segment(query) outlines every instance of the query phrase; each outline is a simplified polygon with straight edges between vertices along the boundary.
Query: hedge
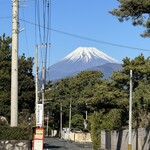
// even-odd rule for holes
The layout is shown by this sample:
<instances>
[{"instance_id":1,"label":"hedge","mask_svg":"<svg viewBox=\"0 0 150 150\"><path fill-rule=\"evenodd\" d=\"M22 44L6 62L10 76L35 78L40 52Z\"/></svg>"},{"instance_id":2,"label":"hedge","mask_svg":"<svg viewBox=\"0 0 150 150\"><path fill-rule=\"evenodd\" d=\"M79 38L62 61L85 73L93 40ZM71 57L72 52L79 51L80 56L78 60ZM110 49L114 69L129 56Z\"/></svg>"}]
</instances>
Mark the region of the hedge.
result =
<instances>
[{"instance_id":1,"label":"hedge","mask_svg":"<svg viewBox=\"0 0 150 150\"><path fill-rule=\"evenodd\" d=\"M28 128L14 127L4 126L0 126L0 140L31 140L32 136L32 131Z\"/></svg>"}]
</instances>

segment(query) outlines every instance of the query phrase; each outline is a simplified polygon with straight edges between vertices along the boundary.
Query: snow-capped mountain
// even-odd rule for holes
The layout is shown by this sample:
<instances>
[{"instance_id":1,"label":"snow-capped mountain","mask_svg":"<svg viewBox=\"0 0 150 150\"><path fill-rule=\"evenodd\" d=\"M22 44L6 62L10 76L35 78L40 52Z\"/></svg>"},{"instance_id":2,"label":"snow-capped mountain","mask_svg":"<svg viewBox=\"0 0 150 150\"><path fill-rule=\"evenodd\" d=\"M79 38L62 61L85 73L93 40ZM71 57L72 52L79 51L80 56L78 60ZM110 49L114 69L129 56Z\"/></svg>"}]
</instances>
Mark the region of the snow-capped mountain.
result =
<instances>
[{"instance_id":1,"label":"snow-capped mountain","mask_svg":"<svg viewBox=\"0 0 150 150\"><path fill-rule=\"evenodd\" d=\"M111 62L112 63L117 62L116 60L107 55L101 51L97 50L96 48L90 47L80 47L78 48L68 55L62 60L67 61L69 60L73 62L80 61L87 63L92 62L94 58L96 60L97 58L97 62L98 64L100 60L101 62L99 63L104 64L107 60L107 62Z\"/></svg>"},{"instance_id":2,"label":"snow-capped mountain","mask_svg":"<svg viewBox=\"0 0 150 150\"><path fill-rule=\"evenodd\" d=\"M67 56L57 63L56 63L48 68L47 76L47 80L55 80L64 78L69 76L76 72L76 73L91 68L98 66L101 66L108 63L119 64L119 62L113 58L93 47L80 47L78 48L69 54Z\"/></svg>"}]
</instances>

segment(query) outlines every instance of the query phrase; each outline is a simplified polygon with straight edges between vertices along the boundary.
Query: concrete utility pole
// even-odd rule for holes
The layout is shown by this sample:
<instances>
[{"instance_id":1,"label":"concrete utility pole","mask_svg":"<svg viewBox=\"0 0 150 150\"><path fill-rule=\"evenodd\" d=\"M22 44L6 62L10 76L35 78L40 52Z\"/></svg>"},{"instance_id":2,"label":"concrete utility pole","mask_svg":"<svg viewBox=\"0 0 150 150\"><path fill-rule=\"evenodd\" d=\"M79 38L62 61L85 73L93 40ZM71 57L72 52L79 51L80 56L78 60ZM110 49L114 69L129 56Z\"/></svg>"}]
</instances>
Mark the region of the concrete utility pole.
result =
<instances>
[{"instance_id":1,"label":"concrete utility pole","mask_svg":"<svg viewBox=\"0 0 150 150\"><path fill-rule=\"evenodd\" d=\"M71 107L72 109L71 102L71 98L70 100L69 113L69 141L70 139L70 135L71 123Z\"/></svg>"},{"instance_id":2,"label":"concrete utility pole","mask_svg":"<svg viewBox=\"0 0 150 150\"><path fill-rule=\"evenodd\" d=\"M86 109L85 113L86 117L85 116L87 122L87 102L86 104Z\"/></svg>"},{"instance_id":3,"label":"concrete utility pole","mask_svg":"<svg viewBox=\"0 0 150 150\"><path fill-rule=\"evenodd\" d=\"M43 128L44 126L44 108L45 94L45 88L46 74L46 59L47 53L45 57L45 62L43 62L42 75L42 90L41 88L42 92L42 99L43 111L42 124ZM37 51L39 47L42 48L48 49L46 48L50 47L50 44L49 46L46 42L46 44L42 44L41 46L37 46Z\"/></svg>"},{"instance_id":4,"label":"concrete utility pole","mask_svg":"<svg viewBox=\"0 0 150 150\"><path fill-rule=\"evenodd\" d=\"M47 137L49 134L49 130L48 127L49 129L48 123L49 125L49 112L47 112Z\"/></svg>"},{"instance_id":5,"label":"concrete utility pole","mask_svg":"<svg viewBox=\"0 0 150 150\"><path fill-rule=\"evenodd\" d=\"M36 75L35 86L36 90L35 94L36 92L35 98L36 96L35 103L35 114L37 110L37 105L39 101L38 92L38 45L36 45Z\"/></svg>"},{"instance_id":6,"label":"concrete utility pole","mask_svg":"<svg viewBox=\"0 0 150 150\"><path fill-rule=\"evenodd\" d=\"M43 67L42 72L42 97L43 111L43 120L42 123L43 121L42 125L44 128L44 107L45 93L45 67Z\"/></svg>"},{"instance_id":7,"label":"concrete utility pole","mask_svg":"<svg viewBox=\"0 0 150 150\"><path fill-rule=\"evenodd\" d=\"M129 138L128 141L129 139L128 144L128 150L132 150L132 70L130 70L130 92L129 105Z\"/></svg>"},{"instance_id":8,"label":"concrete utility pole","mask_svg":"<svg viewBox=\"0 0 150 150\"><path fill-rule=\"evenodd\" d=\"M13 0L12 3L12 53L11 76L11 127L15 127L18 126L18 14L19 14L18 12L19 8L18 10L19 1L17 0Z\"/></svg>"},{"instance_id":9,"label":"concrete utility pole","mask_svg":"<svg viewBox=\"0 0 150 150\"><path fill-rule=\"evenodd\" d=\"M62 102L60 102L60 138L62 138Z\"/></svg>"}]
</instances>

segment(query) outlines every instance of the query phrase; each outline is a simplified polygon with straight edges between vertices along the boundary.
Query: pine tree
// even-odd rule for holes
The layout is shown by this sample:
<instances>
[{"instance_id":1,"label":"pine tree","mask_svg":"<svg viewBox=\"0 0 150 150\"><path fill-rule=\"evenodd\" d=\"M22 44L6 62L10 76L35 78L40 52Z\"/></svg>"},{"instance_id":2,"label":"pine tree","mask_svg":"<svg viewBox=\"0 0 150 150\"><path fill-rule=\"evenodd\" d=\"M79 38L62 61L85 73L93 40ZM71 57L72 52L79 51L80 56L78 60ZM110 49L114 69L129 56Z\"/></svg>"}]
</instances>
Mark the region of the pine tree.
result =
<instances>
[{"instance_id":1,"label":"pine tree","mask_svg":"<svg viewBox=\"0 0 150 150\"><path fill-rule=\"evenodd\" d=\"M118 1L120 4L117 9L115 9L109 12L112 14L118 17L119 21L121 22L131 20L133 25L135 26L139 25L145 27L146 29L142 35L141 33L141 36L146 37L150 37L150 20L149 16L150 12L150 1L148 0L118 0Z\"/></svg>"}]
</instances>

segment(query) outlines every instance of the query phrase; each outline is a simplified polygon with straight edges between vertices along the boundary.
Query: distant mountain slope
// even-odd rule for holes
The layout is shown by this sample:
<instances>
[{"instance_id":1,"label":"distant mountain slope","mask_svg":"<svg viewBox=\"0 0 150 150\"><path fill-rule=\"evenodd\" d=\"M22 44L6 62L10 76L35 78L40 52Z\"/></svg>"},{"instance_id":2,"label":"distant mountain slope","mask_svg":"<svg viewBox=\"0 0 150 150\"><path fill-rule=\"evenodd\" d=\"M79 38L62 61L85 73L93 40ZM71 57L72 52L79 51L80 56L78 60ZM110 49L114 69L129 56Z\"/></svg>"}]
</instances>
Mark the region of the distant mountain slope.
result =
<instances>
[{"instance_id":1,"label":"distant mountain slope","mask_svg":"<svg viewBox=\"0 0 150 150\"><path fill-rule=\"evenodd\" d=\"M104 74L104 78L109 78L113 73L114 72L122 69L122 65L120 64L112 63L108 63L101 66L97 66L92 68L87 69L90 70L96 70L100 71Z\"/></svg>"},{"instance_id":2,"label":"distant mountain slope","mask_svg":"<svg viewBox=\"0 0 150 150\"><path fill-rule=\"evenodd\" d=\"M120 64L112 63L108 63L103 65L90 68L89 68L83 71L93 70L100 71L103 73L104 77L102 78L108 79L113 73L114 72L122 69L122 65ZM75 76L81 71L77 71L79 72L73 72L73 73L68 75L68 77Z\"/></svg>"},{"instance_id":3,"label":"distant mountain slope","mask_svg":"<svg viewBox=\"0 0 150 150\"><path fill-rule=\"evenodd\" d=\"M78 72L89 69L90 68L96 68L97 66L101 66L101 69L104 70L105 70L103 65L111 63L120 65L119 64L119 62L113 58L95 48L91 47L79 47L60 61L57 63L53 65L48 68L47 76L47 80L54 80L61 79L67 77L76 72ZM106 65L107 69L109 66ZM110 70L112 70L111 68ZM99 70L99 67L98 68Z\"/></svg>"}]
</instances>

